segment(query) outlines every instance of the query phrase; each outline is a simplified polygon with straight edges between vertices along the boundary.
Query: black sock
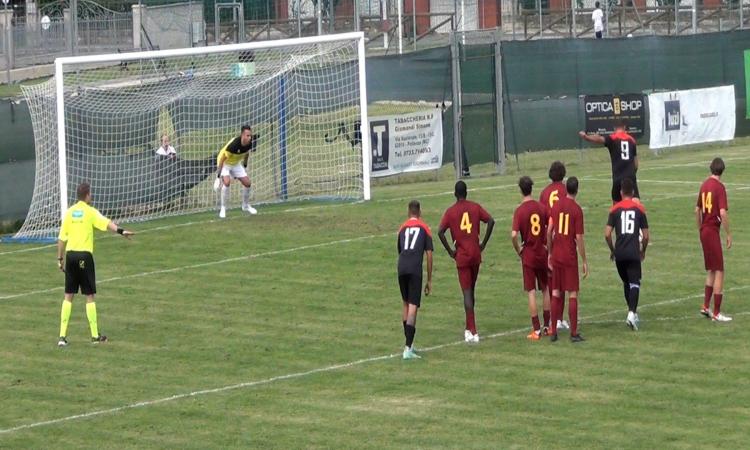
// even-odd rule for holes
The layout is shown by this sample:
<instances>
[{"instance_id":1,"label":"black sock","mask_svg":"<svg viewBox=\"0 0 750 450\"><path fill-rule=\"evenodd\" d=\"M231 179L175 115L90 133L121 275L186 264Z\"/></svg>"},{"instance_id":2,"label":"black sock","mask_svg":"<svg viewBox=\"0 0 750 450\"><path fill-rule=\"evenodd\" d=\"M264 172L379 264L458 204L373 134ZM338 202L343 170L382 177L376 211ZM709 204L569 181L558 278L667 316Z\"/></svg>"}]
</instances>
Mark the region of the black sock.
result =
<instances>
[{"instance_id":1,"label":"black sock","mask_svg":"<svg viewBox=\"0 0 750 450\"><path fill-rule=\"evenodd\" d=\"M639 300L639 293L640 291L639 286L633 286L630 288L629 297L629 306L630 310L634 312L634 313L637 312L637 308Z\"/></svg>"},{"instance_id":2,"label":"black sock","mask_svg":"<svg viewBox=\"0 0 750 450\"><path fill-rule=\"evenodd\" d=\"M402 320L403 326L404 335L406 336L407 330L407 323L405 320L403 322Z\"/></svg>"},{"instance_id":3,"label":"black sock","mask_svg":"<svg viewBox=\"0 0 750 450\"><path fill-rule=\"evenodd\" d=\"M416 330L415 326L406 324L405 326L406 342L406 347L411 348L411 347L413 343L416 331Z\"/></svg>"},{"instance_id":4,"label":"black sock","mask_svg":"<svg viewBox=\"0 0 750 450\"><path fill-rule=\"evenodd\" d=\"M630 306L631 306L630 297L630 288L629 283L624 282L623 285L624 298L629 309L629 311L631 311Z\"/></svg>"}]
</instances>

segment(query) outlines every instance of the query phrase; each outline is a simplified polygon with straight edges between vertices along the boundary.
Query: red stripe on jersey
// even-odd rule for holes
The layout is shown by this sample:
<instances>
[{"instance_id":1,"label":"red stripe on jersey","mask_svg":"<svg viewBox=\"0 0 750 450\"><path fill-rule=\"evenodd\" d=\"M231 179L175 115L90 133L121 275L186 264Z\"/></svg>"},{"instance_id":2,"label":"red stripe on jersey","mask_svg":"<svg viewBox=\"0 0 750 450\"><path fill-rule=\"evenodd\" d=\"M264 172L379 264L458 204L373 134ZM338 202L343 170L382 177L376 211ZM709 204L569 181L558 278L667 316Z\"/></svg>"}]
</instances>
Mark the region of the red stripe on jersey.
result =
<instances>
[{"instance_id":1,"label":"red stripe on jersey","mask_svg":"<svg viewBox=\"0 0 750 450\"><path fill-rule=\"evenodd\" d=\"M646 213L645 208L641 203L636 202L632 199L624 199L612 206L610 210L610 213L617 211L619 209L629 209L636 208L640 210L644 214Z\"/></svg>"},{"instance_id":2,"label":"red stripe on jersey","mask_svg":"<svg viewBox=\"0 0 750 450\"><path fill-rule=\"evenodd\" d=\"M617 139L622 140L627 140L634 144L636 144L636 142L634 138L630 135L624 131L617 131L610 136L613 140Z\"/></svg>"},{"instance_id":3,"label":"red stripe on jersey","mask_svg":"<svg viewBox=\"0 0 750 450\"><path fill-rule=\"evenodd\" d=\"M418 218L411 217L404 222L399 229L398 233L402 232L404 228L417 226L421 227L430 238L432 238L431 230L428 225Z\"/></svg>"}]
</instances>

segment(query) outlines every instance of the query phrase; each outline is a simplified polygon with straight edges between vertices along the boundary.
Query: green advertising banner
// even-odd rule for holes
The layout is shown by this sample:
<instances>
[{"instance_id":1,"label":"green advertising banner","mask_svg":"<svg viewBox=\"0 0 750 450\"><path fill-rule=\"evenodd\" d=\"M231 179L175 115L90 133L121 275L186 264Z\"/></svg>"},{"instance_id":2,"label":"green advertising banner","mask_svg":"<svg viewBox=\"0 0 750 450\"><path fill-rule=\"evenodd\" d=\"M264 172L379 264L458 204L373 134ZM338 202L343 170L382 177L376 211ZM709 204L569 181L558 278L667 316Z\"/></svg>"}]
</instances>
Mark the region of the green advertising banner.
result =
<instances>
[{"instance_id":1,"label":"green advertising banner","mask_svg":"<svg viewBox=\"0 0 750 450\"><path fill-rule=\"evenodd\" d=\"M744 53L745 80L746 93L750 93L750 50L745 50ZM750 119L750 95L746 95L746 118Z\"/></svg>"}]
</instances>

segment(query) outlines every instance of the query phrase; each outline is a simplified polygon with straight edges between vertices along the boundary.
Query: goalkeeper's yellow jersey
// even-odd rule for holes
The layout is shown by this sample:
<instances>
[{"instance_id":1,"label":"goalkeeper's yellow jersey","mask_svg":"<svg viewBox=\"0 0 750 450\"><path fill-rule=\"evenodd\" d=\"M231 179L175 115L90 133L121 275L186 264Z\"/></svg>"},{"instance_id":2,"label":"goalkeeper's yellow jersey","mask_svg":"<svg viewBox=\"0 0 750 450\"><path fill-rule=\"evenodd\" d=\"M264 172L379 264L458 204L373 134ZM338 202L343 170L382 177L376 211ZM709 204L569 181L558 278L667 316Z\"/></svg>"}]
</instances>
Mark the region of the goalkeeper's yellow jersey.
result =
<instances>
[{"instance_id":1,"label":"goalkeeper's yellow jersey","mask_svg":"<svg viewBox=\"0 0 750 450\"><path fill-rule=\"evenodd\" d=\"M224 165L236 165L243 161L244 157L252 149L252 138L248 146L241 146L241 138L238 136L228 141L220 151L217 157L217 165L223 154L226 157Z\"/></svg>"},{"instance_id":2,"label":"goalkeeper's yellow jersey","mask_svg":"<svg viewBox=\"0 0 750 450\"><path fill-rule=\"evenodd\" d=\"M95 208L82 201L80 201L68 209L63 219L58 239L67 243L66 247L66 251L76 251L93 253L94 245L94 228L104 231L107 230L110 220L104 216Z\"/></svg>"}]
</instances>

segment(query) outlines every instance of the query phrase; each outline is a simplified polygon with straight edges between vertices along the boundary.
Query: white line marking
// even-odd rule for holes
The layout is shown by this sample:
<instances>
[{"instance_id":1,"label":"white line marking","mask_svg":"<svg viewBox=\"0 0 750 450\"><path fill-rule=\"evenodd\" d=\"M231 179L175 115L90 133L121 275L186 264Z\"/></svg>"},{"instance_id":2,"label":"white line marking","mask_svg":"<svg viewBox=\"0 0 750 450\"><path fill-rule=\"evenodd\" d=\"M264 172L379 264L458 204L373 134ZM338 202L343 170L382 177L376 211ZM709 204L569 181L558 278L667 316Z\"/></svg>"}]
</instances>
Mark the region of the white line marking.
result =
<instances>
[{"instance_id":1,"label":"white line marking","mask_svg":"<svg viewBox=\"0 0 750 450\"><path fill-rule=\"evenodd\" d=\"M153 400L141 401L122 406L79 414L43 421L27 424L5 429L0 429L0 435L13 433L19 431L115 413L127 410L155 405L188 398L269 384L279 381L301 378L310 375L335 371L378 361L388 360L398 357L402 353L392 353L384 355L360 359L346 363L342 363L301 372L297 372L263 379L219 387L178 394ZM484 337L485 340L507 336L528 331L528 327L490 334ZM640 309L653 306L675 303L699 297L702 295L695 295L639 306ZM464 341L460 340L424 348L420 352L430 352L445 348L464 344ZM585 324L604 323L614 323L621 322L621 320L606 320L594 322L586 322L589 319L623 311L623 307L618 310L581 319L581 323ZM657 318L649 320L680 320L684 318ZM729 290L736 290L750 288L750 285L738 287ZM741 312L734 315L746 315L750 312ZM692 317L699 319L696 312L696 316L683 316L688 319Z\"/></svg>"},{"instance_id":2,"label":"white line marking","mask_svg":"<svg viewBox=\"0 0 750 450\"><path fill-rule=\"evenodd\" d=\"M395 236L395 233L383 233L385 234L363 236L354 238L331 241L285 249L269 251L219 260L176 267L147 272L144 272L118 277L107 278L97 282L97 284L143 277L180 271L222 264L230 262L246 260L295 252L347 243L355 242L388 236ZM0 300L7 300L27 296L61 291L64 287L54 287L54 288L32 291L10 295L0 296Z\"/></svg>"}]
</instances>

